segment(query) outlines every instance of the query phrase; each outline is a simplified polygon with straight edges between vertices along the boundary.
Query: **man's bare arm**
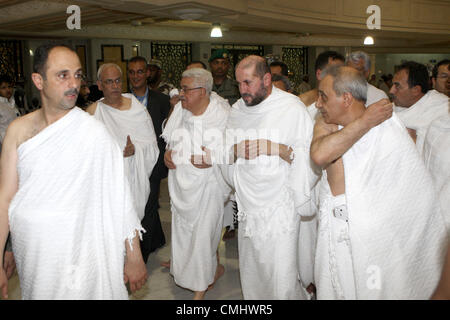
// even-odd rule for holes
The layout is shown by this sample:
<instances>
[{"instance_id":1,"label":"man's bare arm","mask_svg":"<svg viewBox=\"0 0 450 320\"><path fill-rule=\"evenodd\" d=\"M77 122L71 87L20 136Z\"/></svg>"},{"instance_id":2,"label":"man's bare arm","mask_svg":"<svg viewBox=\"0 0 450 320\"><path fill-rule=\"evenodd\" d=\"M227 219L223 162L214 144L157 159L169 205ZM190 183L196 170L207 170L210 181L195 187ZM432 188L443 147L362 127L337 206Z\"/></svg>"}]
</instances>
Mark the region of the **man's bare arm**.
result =
<instances>
[{"instance_id":1,"label":"man's bare arm","mask_svg":"<svg viewBox=\"0 0 450 320\"><path fill-rule=\"evenodd\" d=\"M337 126L326 124L321 116L317 118L314 131L310 154L314 163L320 167L325 168L339 158L348 150L363 136L372 128L378 125L391 117L393 112L392 105L387 99L383 99L369 106L360 118L358 118L346 126L341 130L337 132Z\"/></svg>"},{"instance_id":2,"label":"man's bare arm","mask_svg":"<svg viewBox=\"0 0 450 320\"><path fill-rule=\"evenodd\" d=\"M131 291L134 292L140 289L144 285L147 280L148 275L145 263L144 263L140 247L139 236L136 230L136 235L132 241L132 251L127 239L125 242L126 250L126 261L124 269L124 281L125 283L129 282Z\"/></svg>"},{"instance_id":3,"label":"man's bare arm","mask_svg":"<svg viewBox=\"0 0 450 320\"><path fill-rule=\"evenodd\" d=\"M3 298L7 298L7 280L5 271L3 268L3 254L9 231L8 209L11 201L17 191L18 187L17 162L17 144L21 121L16 119L8 128L3 142L0 160L0 254L0 288Z\"/></svg>"}]
</instances>

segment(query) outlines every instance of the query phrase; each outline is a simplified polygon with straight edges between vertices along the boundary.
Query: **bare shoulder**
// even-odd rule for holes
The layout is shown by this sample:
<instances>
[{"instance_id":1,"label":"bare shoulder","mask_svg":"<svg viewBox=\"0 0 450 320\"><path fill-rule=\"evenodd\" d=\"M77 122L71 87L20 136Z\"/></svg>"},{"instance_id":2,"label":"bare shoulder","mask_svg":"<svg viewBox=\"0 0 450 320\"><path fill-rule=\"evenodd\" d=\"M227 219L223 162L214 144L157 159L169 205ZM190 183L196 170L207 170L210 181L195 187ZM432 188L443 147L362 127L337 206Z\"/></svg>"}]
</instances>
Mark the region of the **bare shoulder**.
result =
<instances>
[{"instance_id":1,"label":"bare shoulder","mask_svg":"<svg viewBox=\"0 0 450 320\"><path fill-rule=\"evenodd\" d=\"M97 102L95 102L93 103L87 107L85 111L89 113L90 115L94 115L97 107Z\"/></svg>"},{"instance_id":2,"label":"bare shoulder","mask_svg":"<svg viewBox=\"0 0 450 320\"><path fill-rule=\"evenodd\" d=\"M16 118L9 126L6 132L5 141L7 138L10 143L14 143L17 147L21 144L27 140L31 138L41 131L45 126L42 120L42 108L32 112L21 117Z\"/></svg>"}]
</instances>

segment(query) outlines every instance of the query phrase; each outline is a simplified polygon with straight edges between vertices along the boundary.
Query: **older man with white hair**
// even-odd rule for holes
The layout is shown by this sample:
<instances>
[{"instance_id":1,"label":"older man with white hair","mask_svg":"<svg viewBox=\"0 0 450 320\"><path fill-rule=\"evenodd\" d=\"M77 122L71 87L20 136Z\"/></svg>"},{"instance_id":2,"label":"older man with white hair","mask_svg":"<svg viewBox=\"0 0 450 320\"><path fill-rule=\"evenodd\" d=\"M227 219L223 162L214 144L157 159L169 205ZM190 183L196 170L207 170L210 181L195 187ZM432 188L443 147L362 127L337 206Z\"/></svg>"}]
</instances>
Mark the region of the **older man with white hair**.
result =
<instances>
[{"instance_id":1,"label":"older man with white hair","mask_svg":"<svg viewBox=\"0 0 450 320\"><path fill-rule=\"evenodd\" d=\"M371 104L383 99L388 99L388 97L384 91L377 88L371 84L367 82L370 74L371 62L370 58L368 54L362 51L356 51L349 54L346 59L346 65L355 69L363 76L367 83L367 100L365 104L367 106L371 105Z\"/></svg>"},{"instance_id":2,"label":"older man with white hair","mask_svg":"<svg viewBox=\"0 0 450 320\"><path fill-rule=\"evenodd\" d=\"M145 207L150 191L150 187L149 178L158 158L159 151L151 118L146 108L131 94L122 94L122 71L118 65L112 63L102 64L97 73L97 83L100 90L103 91L104 98L89 106L86 111L105 124L109 132L114 138L123 151L125 170L128 180L130 184L135 206L141 221L145 212Z\"/></svg>"},{"instance_id":3,"label":"older man with white hair","mask_svg":"<svg viewBox=\"0 0 450 320\"><path fill-rule=\"evenodd\" d=\"M319 225L315 269L315 277L318 299L428 299L438 283L447 242L447 238L432 180L406 131L388 101L365 107L367 88L366 80L354 69L342 66L327 68L319 85L319 98L317 106L321 114L316 121L311 148L311 158L316 164L324 169L321 183Z\"/></svg>"},{"instance_id":4,"label":"older man with white hair","mask_svg":"<svg viewBox=\"0 0 450 320\"><path fill-rule=\"evenodd\" d=\"M214 79L209 71L199 68L193 68L183 72L182 76L180 94L180 102L176 105L166 125L162 135L168 145L164 160L169 169L169 179L168 183L171 200L172 222L172 245L170 271L178 285L191 290L195 292L194 299L203 299L206 291L224 272L223 266L219 264L217 250L221 235L224 204L230 193L230 188L225 184L217 164L205 164L201 155L205 147L213 151L223 149L222 139L230 108L228 101L211 94ZM192 155L200 155L199 159Z\"/></svg>"}]
</instances>

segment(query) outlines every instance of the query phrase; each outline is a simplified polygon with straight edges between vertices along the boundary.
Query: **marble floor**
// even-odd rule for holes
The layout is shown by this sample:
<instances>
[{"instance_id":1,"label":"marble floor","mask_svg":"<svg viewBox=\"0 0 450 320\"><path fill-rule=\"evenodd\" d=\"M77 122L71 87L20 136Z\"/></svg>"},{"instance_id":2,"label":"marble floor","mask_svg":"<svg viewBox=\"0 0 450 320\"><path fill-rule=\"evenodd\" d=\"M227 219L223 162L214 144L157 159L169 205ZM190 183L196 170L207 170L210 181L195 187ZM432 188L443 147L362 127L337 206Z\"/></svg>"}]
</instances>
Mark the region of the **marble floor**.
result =
<instances>
[{"instance_id":1,"label":"marble floor","mask_svg":"<svg viewBox=\"0 0 450 320\"><path fill-rule=\"evenodd\" d=\"M166 261L170 258L171 228L171 217L167 184L167 178L161 183L160 207L160 216L162 225L166 238L166 245L150 255L147 264L147 268L149 275L149 279L144 287L140 290L130 295L130 300L190 300L193 296L193 292L182 288L176 285L167 268L160 266L161 262ZM205 300L243 300L240 284L238 262L237 233L235 238L226 241L220 240L219 249L220 262L225 266L225 273L217 282L211 290L206 293ZM16 273L9 282L9 300L21 299L18 275Z\"/></svg>"}]
</instances>

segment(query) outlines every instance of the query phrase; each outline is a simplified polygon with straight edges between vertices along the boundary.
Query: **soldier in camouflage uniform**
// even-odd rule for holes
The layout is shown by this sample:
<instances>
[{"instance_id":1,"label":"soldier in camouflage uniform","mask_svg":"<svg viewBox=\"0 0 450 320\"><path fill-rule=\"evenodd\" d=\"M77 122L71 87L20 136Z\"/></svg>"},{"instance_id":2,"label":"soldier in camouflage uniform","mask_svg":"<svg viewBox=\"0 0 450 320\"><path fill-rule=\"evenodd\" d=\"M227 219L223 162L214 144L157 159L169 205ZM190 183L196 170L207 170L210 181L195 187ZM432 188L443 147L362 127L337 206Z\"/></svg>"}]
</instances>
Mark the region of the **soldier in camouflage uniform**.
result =
<instances>
[{"instance_id":1,"label":"soldier in camouflage uniform","mask_svg":"<svg viewBox=\"0 0 450 320\"><path fill-rule=\"evenodd\" d=\"M214 81L212 90L222 97L228 100L229 104L232 105L240 98L239 88L237 82L227 76L230 67L229 52L225 49L220 49L215 51L212 55L209 60L210 68Z\"/></svg>"},{"instance_id":2,"label":"soldier in camouflage uniform","mask_svg":"<svg viewBox=\"0 0 450 320\"><path fill-rule=\"evenodd\" d=\"M151 59L148 63L148 67L150 71L150 74L148 78L148 84L150 89L153 90L158 91L169 96L170 91L176 87L172 84L165 81L162 81L161 77L162 75L162 64L160 60L155 59Z\"/></svg>"}]
</instances>

